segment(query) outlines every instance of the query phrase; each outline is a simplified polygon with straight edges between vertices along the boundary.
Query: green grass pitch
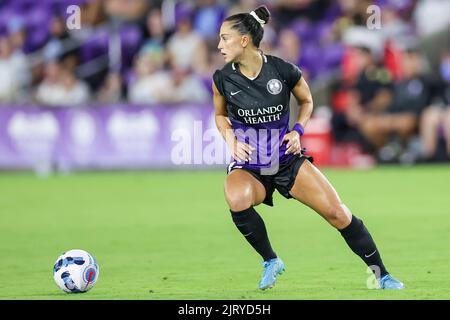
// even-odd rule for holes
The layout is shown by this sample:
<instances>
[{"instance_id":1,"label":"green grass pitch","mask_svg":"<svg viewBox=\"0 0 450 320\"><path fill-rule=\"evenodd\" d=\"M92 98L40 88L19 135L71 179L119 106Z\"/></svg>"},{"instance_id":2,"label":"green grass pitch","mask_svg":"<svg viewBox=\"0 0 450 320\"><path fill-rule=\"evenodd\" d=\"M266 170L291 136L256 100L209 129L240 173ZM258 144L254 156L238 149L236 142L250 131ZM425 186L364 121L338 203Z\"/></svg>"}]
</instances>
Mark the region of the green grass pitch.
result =
<instances>
[{"instance_id":1,"label":"green grass pitch","mask_svg":"<svg viewBox=\"0 0 450 320\"><path fill-rule=\"evenodd\" d=\"M258 210L265 220L273 247L286 264L286 270L273 289L262 292L256 288L262 271L260 258L245 241L232 222L223 197L224 171L191 172L165 171L80 173L43 179L28 173L0 173L0 299L283 299L450 299L450 165L406 167L381 167L365 171L327 169L323 170L353 213L363 219L376 241L388 270L408 287L402 291L369 290L366 285L368 274L362 261L349 250L340 234L309 208L294 200L287 200L276 193L275 207L259 206ZM65 294L53 282L52 268L56 259L62 252L76 248L87 250L95 256L100 266L99 280L93 290L83 294Z\"/></svg>"}]
</instances>

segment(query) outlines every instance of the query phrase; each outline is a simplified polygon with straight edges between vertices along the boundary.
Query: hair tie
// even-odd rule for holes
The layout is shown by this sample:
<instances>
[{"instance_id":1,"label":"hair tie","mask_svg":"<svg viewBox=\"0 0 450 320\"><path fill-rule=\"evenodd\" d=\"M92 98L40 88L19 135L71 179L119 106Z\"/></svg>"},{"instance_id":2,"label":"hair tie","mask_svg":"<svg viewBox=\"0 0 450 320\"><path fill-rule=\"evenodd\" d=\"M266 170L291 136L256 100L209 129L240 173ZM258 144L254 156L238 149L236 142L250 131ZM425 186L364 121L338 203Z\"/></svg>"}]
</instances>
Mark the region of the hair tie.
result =
<instances>
[{"instance_id":1,"label":"hair tie","mask_svg":"<svg viewBox=\"0 0 450 320\"><path fill-rule=\"evenodd\" d=\"M256 15L255 11L251 11L250 14L250 15L258 21L262 27L265 25L265 21L259 18L257 14Z\"/></svg>"}]
</instances>

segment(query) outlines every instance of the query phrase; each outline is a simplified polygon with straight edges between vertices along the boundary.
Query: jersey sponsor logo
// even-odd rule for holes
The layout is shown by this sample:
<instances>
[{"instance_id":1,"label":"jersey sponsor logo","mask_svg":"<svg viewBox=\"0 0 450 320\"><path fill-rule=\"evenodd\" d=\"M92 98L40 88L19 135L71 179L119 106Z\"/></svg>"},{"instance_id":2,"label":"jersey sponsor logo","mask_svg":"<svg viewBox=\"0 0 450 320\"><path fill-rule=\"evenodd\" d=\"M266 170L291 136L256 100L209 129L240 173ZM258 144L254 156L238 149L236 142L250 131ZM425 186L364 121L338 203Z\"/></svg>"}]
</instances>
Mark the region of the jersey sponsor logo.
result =
<instances>
[{"instance_id":1,"label":"jersey sponsor logo","mask_svg":"<svg viewBox=\"0 0 450 320\"><path fill-rule=\"evenodd\" d=\"M230 92L231 96L233 96L241 92L243 90L241 90L234 92Z\"/></svg>"},{"instance_id":2,"label":"jersey sponsor logo","mask_svg":"<svg viewBox=\"0 0 450 320\"><path fill-rule=\"evenodd\" d=\"M276 95L280 93L282 89L282 84L280 80L276 79L270 79L267 84L267 88L268 92L272 94L272 95Z\"/></svg>"},{"instance_id":3,"label":"jersey sponsor logo","mask_svg":"<svg viewBox=\"0 0 450 320\"><path fill-rule=\"evenodd\" d=\"M238 114L246 124L257 124L278 121L280 121L284 108L285 107L281 104L278 105L254 109L238 109L237 112Z\"/></svg>"}]
</instances>

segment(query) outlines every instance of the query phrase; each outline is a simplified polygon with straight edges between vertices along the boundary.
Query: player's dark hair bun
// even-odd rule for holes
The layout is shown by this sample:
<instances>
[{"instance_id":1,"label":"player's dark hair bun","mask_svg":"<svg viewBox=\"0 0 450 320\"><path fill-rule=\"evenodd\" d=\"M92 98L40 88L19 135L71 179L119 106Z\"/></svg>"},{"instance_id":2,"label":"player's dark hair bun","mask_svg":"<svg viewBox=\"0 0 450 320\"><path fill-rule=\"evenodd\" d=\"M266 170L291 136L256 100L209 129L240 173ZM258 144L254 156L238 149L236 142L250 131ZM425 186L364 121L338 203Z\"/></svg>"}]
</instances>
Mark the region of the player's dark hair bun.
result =
<instances>
[{"instance_id":1,"label":"player's dark hair bun","mask_svg":"<svg viewBox=\"0 0 450 320\"><path fill-rule=\"evenodd\" d=\"M260 6L251 13L241 13L233 15L223 20L232 24L231 28L236 30L242 35L248 34L252 37L252 42L258 49L264 33L263 26L269 21L270 17L270 13L266 6Z\"/></svg>"},{"instance_id":2,"label":"player's dark hair bun","mask_svg":"<svg viewBox=\"0 0 450 320\"><path fill-rule=\"evenodd\" d=\"M264 21L264 24L266 24L269 22L270 18L270 13L266 6L259 6L258 8L254 10L254 11L259 18Z\"/></svg>"}]
</instances>

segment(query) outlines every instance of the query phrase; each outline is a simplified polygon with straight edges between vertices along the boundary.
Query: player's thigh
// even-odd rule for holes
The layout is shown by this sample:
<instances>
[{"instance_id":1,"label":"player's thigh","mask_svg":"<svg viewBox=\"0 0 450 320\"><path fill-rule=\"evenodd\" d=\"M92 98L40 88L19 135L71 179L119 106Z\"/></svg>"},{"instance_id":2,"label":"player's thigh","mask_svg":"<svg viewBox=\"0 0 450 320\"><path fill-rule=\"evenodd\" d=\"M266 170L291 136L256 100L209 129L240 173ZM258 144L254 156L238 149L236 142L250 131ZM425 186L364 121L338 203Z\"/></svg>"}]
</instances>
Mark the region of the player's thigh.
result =
<instances>
[{"instance_id":1,"label":"player's thigh","mask_svg":"<svg viewBox=\"0 0 450 320\"><path fill-rule=\"evenodd\" d=\"M450 106L448 106L443 112L443 121L444 127L446 131L446 137L449 137L450 135Z\"/></svg>"},{"instance_id":2,"label":"player's thigh","mask_svg":"<svg viewBox=\"0 0 450 320\"><path fill-rule=\"evenodd\" d=\"M416 127L418 122L418 118L415 114L411 113L403 112L405 113L396 114L391 116L393 125L392 124L392 129L400 133L409 133L415 130Z\"/></svg>"},{"instance_id":3,"label":"player's thigh","mask_svg":"<svg viewBox=\"0 0 450 320\"><path fill-rule=\"evenodd\" d=\"M351 214L347 207L342 202L337 192L324 175L312 164L308 161L306 159L298 171L294 185L289 192L294 198L306 205L318 213L329 222L329 223L338 228L342 228L348 225L351 220Z\"/></svg>"},{"instance_id":4,"label":"player's thigh","mask_svg":"<svg viewBox=\"0 0 450 320\"><path fill-rule=\"evenodd\" d=\"M430 106L424 110L420 119L420 124L421 128L426 128L432 126L430 127L436 128L440 122L442 118L442 113L443 113L441 108L433 106Z\"/></svg>"},{"instance_id":5,"label":"player's thigh","mask_svg":"<svg viewBox=\"0 0 450 320\"><path fill-rule=\"evenodd\" d=\"M262 183L247 171L239 169L236 169L229 173L225 181L225 186L224 191L226 200L230 209L234 211L243 211L251 206L255 206L263 202L266 196L266 191Z\"/></svg>"},{"instance_id":6,"label":"player's thigh","mask_svg":"<svg viewBox=\"0 0 450 320\"><path fill-rule=\"evenodd\" d=\"M366 115L361 122L361 129L365 132L372 134L383 133L389 131L390 127L390 119L388 115Z\"/></svg>"}]
</instances>

